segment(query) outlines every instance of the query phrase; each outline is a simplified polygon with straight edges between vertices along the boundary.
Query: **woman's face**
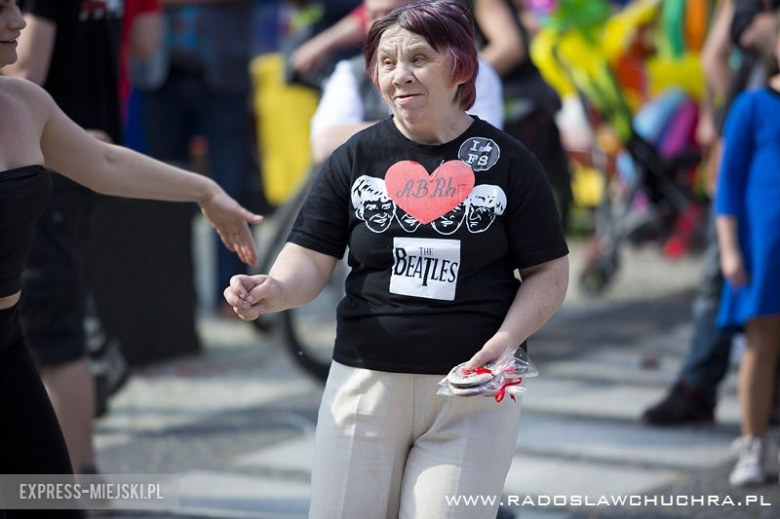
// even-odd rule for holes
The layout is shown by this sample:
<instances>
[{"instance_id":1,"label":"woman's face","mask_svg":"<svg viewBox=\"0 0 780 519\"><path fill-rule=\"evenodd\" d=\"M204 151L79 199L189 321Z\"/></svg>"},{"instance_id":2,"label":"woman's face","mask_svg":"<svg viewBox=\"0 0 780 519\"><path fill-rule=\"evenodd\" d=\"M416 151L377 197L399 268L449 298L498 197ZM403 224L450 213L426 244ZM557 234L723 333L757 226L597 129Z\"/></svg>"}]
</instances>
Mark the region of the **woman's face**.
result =
<instances>
[{"instance_id":1,"label":"woman's face","mask_svg":"<svg viewBox=\"0 0 780 519\"><path fill-rule=\"evenodd\" d=\"M378 80L380 91L396 117L413 132L414 128L419 126L423 127L453 111L461 112L455 98L459 84L454 82L451 73L451 59L447 53L440 53L430 46L422 36L403 29L397 25L389 28L382 34L377 51Z\"/></svg>"},{"instance_id":2,"label":"woman's face","mask_svg":"<svg viewBox=\"0 0 780 519\"><path fill-rule=\"evenodd\" d=\"M0 0L0 68L15 63L17 59L17 51L16 53L17 42L22 30L26 25L19 8L18 2L14 0Z\"/></svg>"}]
</instances>

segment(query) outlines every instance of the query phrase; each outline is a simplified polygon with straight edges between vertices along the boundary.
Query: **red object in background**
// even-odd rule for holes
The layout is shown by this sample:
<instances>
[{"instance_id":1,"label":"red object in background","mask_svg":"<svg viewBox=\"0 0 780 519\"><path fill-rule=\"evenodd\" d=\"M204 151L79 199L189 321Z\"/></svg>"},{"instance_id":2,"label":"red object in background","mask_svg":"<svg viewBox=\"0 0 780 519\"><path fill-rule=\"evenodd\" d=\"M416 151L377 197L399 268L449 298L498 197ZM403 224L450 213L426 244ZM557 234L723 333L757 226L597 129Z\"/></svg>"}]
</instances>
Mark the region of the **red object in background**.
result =
<instances>
[{"instance_id":1,"label":"red object in background","mask_svg":"<svg viewBox=\"0 0 780 519\"><path fill-rule=\"evenodd\" d=\"M614 65L615 74L619 83L623 89L633 91L639 95L641 99L645 99L647 94L647 80L646 67L641 56L627 54L623 54Z\"/></svg>"},{"instance_id":2,"label":"red object in background","mask_svg":"<svg viewBox=\"0 0 780 519\"><path fill-rule=\"evenodd\" d=\"M149 12L155 12L160 10L160 4L159 0L125 0L124 13L122 24L121 44L122 54L120 58L119 83L119 95L124 119L126 115L126 104L130 94L130 86L129 82L127 57L125 53L125 49L134 18L138 15Z\"/></svg>"},{"instance_id":3,"label":"red object in background","mask_svg":"<svg viewBox=\"0 0 780 519\"><path fill-rule=\"evenodd\" d=\"M361 3L360 5L356 7L350 12L348 16L358 21L361 25L363 29L364 37L368 35L371 25L365 5Z\"/></svg>"},{"instance_id":4,"label":"red object in background","mask_svg":"<svg viewBox=\"0 0 780 519\"><path fill-rule=\"evenodd\" d=\"M691 203L686 211L679 215L671 235L665 242L663 250L666 257L670 259L678 259L683 256L687 252L696 233L704 217L704 208L699 204L695 203Z\"/></svg>"}]
</instances>

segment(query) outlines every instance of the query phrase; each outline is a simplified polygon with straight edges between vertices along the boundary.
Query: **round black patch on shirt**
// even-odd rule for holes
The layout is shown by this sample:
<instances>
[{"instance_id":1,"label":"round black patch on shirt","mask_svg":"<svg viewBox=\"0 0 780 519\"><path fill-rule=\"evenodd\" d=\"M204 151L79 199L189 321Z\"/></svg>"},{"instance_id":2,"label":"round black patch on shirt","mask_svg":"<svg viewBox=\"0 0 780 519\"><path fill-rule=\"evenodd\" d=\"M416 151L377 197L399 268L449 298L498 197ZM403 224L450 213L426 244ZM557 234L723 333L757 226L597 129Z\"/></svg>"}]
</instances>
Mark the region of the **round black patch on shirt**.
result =
<instances>
[{"instance_id":1,"label":"round black patch on shirt","mask_svg":"<svg viewBox=\"0 0 780 519\"><path fill-rule=\"evenodd\" d=\"M500 156L500 149L496 143L491 139L480 137L470 137L460 146L458 154L459 159L470 166L475 172L488 170L497 162Z\"/></svg>"}]
</instances>

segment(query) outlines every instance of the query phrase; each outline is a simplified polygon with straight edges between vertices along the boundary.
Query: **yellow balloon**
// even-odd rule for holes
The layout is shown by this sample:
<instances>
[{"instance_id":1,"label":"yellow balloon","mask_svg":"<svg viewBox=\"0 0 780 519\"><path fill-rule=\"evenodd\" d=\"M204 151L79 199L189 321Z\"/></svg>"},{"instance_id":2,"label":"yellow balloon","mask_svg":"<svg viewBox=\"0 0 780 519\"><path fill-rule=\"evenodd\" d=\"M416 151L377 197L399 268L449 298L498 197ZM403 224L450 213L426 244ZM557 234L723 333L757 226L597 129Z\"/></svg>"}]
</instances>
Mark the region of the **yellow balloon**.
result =
<instances>
[{"instance_id":1,"label":"yellow balloon","mask_svg":"<svg viewBox=\"0 0 780 519\"><path fill-rule=\"evenodd\" d=\"M577 93L574 87L571 83L566 73L561 67L553 53L554 46L558 36L548 29L543 29L536 35L532 41L530 49L530 55L532 60L539 70L547 83L556 90L561 97L565 97Z\"/></svg>"},{"instance_id":2,"label":"yellow balloon","mask_svg":"<svg viewBox=\"0 0 780 519\"><path fill-rule=\"evenodd\" d=\"M613 62L625 53L633 38L637 29L651 23L658 13L663 0L640 0L629 5L624 9L608 19L603 29L601 46L608 61Z\"/></svg>"},{"instance_id":3,"label":"yellow balloon","mask_svg":"<svg viewBox=\"0 0 780 519\"><path fill-rule=\"evenodd\" d=\"M590 208L598 206L601 202L605 192L606 184L604 174L595 168L583 165L576 161L572 161L572 182L571 186L576 206L586 208Z\"/></svg>"},{"instance_id":4,"label":"yellow balloon","mask_svg":"<svg viewBox=\"0 0 780 519\"><path fill-rule=\"evenodd\" d=\"M704 92L705 80L704 73L698 56L687 51L680 59L674 59L667 57L655 57L647 61L649 85L650 94L655 95L670 87L677 87L681 88L697 101L702 99Z\"/></svg>"}]
</instances>

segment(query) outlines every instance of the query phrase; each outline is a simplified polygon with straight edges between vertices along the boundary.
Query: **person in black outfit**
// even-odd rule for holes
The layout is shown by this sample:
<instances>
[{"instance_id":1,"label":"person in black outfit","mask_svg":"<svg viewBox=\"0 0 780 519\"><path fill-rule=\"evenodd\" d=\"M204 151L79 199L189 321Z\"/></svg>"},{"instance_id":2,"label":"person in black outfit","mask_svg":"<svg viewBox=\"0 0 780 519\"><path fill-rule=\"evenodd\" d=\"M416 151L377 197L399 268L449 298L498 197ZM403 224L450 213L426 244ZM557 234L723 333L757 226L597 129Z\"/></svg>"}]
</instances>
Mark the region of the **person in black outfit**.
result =
<instances>
[{"instance_id":1,"label":"person in black outfit","mask_svg":"<svg viewBox=\"0 0 780 519\"><path fill-rule=\"evenodd\" d=\"M561 106L559 96L545 81L530 57L530 33L520 22L518 6L513 0L460 0L472 10L474 18L476 43L481 55L498 73L502 80L504 91L505 114L504 131L518 140L534 154L541 164L554 190L564 230L568 224L569 212L573 199L571 184L571 174L555 116Z\"/></svg>"},{"instance_id":2,"label":"person in black outfit","mask_svg":"<svg viewBox=\"0 0 780 519\"><path fill-rule=\"evenodd\" d=\"M36 225L37 230L23 278L24 296L20 303L20 315L29 346L51 398L68 445L72 463L77 473L93 473L97 471L93 441L93 418L95 414L95 388L84 325L87 313L88 285L87 253L95 212L106 200L65 177L53 176L53 195L50 203ZM26 0L22 7L28 27L19 43L17 63L7 68L9 74L35 82L47 91L68 117L97 137L107 142L120 143L122 137L118 82L121 30L124 8L124 1L102 2L74 0Z\"/></svg>"},{"instance_id":3,"label":"person in black outfit","mask_svg":"<svg viewBox=\"0 0 780 519\"><path fill-rule=\"evenodd\" d=\"M262 217L249 213L212 181L204 177L165 165L121 147L104 143L87 133L66 116L46 91L29 81L0 76L0 171L0 408L3 412L2 439L4 447L0 451L0 474L71 474L72 470L66 446L54 412L25 342L19 319L19 301L21 297L22 273L33 245L36 221L45 213L56 175L50 175L48 168L87 188L108 195L174 201L196 201L222 238L223 243L246 263L253 264L257 257L248 223L258 223ZM0 0L0 69L17 60L16 47L25 23L17 3L9 0ZM80 517L79 511L47 511L46 517ZM15 512L6 510L5 517L14 517Z\"/></svg>"}]
</instances>

